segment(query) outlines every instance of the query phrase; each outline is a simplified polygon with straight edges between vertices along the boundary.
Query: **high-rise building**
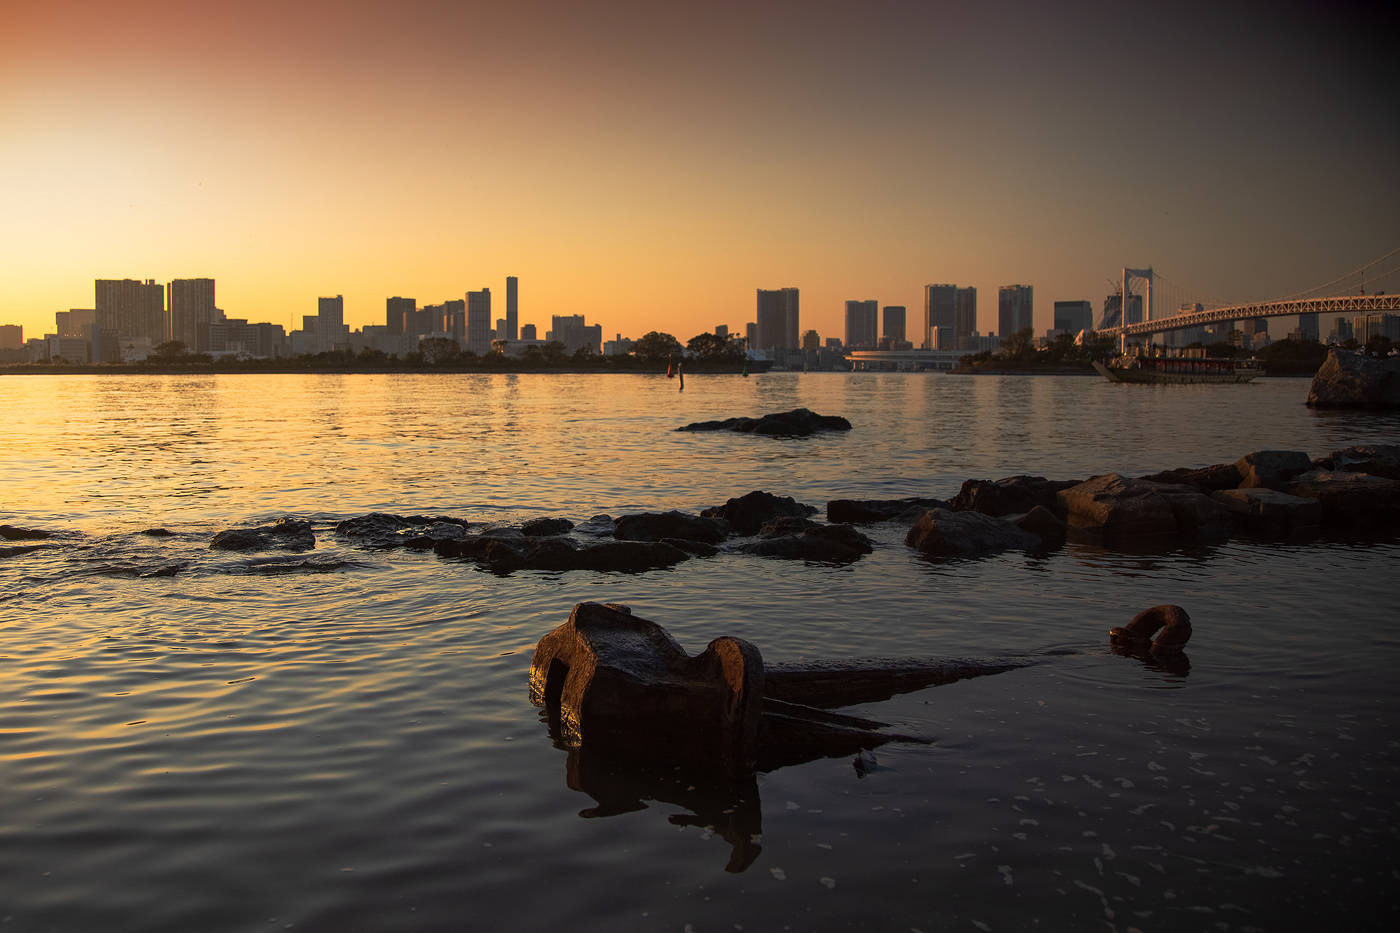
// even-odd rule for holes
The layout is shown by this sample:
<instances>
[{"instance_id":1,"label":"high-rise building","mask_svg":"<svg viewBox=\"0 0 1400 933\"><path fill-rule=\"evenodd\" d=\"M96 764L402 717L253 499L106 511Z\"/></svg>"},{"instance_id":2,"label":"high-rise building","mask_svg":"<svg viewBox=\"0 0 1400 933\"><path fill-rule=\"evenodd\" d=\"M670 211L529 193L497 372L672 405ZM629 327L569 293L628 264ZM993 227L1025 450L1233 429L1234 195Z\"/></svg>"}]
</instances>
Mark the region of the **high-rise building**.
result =
<instances>
[{"instance_id":1,"label":"high-rise building","mask_svg":"<svg viewBox=\"0 0 1400 933\"><path fill-rule=\"evenodd\" d=\"M1318 312L1299 314L1297 331L1303 339L1316 341L1320 339L1320 317Z\"/></svg>"},{"instance_id":2,"label":"high-rise building","mask_svg":"<svg viewBox=\"0 0 1400 933\"><path fill-rule=\"evenodd\" d=\"M999 291L998 337L1004 340L1018 331L1033 327L1033 287L1021 285L1000 286Z\"/></svg>"},{"instance_id":3,"label":"high-rise building","mask_svg":"<svg viewBox=\"0 0 1400 933\"><path fill-rule=\"evenodd\" d=\"M61 337L89 339L91 326L96 322L96 309L71 309L65 312L56 312L55 316L56 324L56 334Z\"/></svg>"},{"instance_id":4,"label":"high-rise building","mask_svg":"<svg viewBox=\"0 0 1400 933\"><path fill-rule=\"evenodd\" d=\"M492 347L493 333L491 311L491 295L488 287L478 291L470 291L466 293L466 350L481 356L488 354Z\"/></svg>"},{"instance_id":5,"label":"high-rise building","mask_svg":"<svg viewBox=\"0 0 1400 933\"><path fill-rule=\"evenodd\" d=\"M1088 300L1078 300L1074 301L1055 301L1053 305L1053 330L1072 335L1076 335L1083 331L1092 329L1092 303Z\"/></svg>"},{"instance_id":6,"label":"high-rise building","mask_svg":"<svg viewBox=\"0 0 1400 933\"><path fill-rule=\"evenodd\" d=\"M386 300L386 333L390 335L401 335L407 332L405 328L406 316L416 312L417 307L415 299L394 296Z\"/></svg>"},{"instance_id":7,"label":"high-rise building","mask_svg":"<svg viewBox=\"0 0 1400 933\"><path fill-rule=\"evenodd\" d=\"M821 346L820 336L817 331L810 329L803 333L802 342L802 351L815 351L820 350Z\"/></svg>"},{"instance_id":8,"label":"high-rise building","mask_svg":"<svg viewBox=\"0 0 1400 933\"><path fill-rule=\"evenodd\" d=\"M316 331L316 340L318 352L348 351L350 342L349 329L343 320L343 296L339 295L332 297L319 297Z\"/></svg>"},{"instance_id":9,"label":"high-rise building","mask_svg":"<svg viewBox=\"0 0 1400 933\"><path fill-rule=\"evenodd\" d=\"M183 343L189 352L208 352L210 348L209 326L219 318L215 300L215 280L211 278L173 279L166 287L167 302L169 313L170 339Z\"/></svg>"},{"instance_id":10,"label":"high-rise building","mask_svg":"<svg viewBox=\"0 0 1400 933\"><path fill-rule=\"evenodd\" d=\"M878 318L879 308L877 300L847 300L845 304L845 338L846 346L851 349L874 349L878 342Z\"/></svg>"},{"instance_id":11,"label":"high-rise building","mask_svg":"<svg viewBox=\"0 0 1400 933\"><path fill-rule=\"evenodd\" d=\"M925 286L923 349L949 349L953 347L956 330L957 297L958 289L956 285L948 284L935 284Z\"/></svg>"},{"instance_id":12,"label":"high-rise building","mask_svg":"<svg viewBox=\"0 0 1400 933\"><path fill-rule=\"evenodd\" d=\"M586 325L585 315L576 315L552 316L553 327L548 335L549 339L563 344L567 353L571 354L583 348L588 348L595 354L600 351L602 342L601 325Z\"/></svg>"},{"instance_id":13,"label":"high-rise building","mask_svg":"<svg viewBox=\"0 0 1400 933\"><path fill-rule=\"evenodd\" d=\"M767 350L775 348L796 349L800 346L799 335L799 288L788 287L777 290L757 289L756 345L750 344L755 349Z\"/></svg>"},{"instance_id":14,"label":"high-rise building","mask_svg":"<svg viewBox=\"0 0 1400 933\"><path fill-rule=\"evenodd\" d=\"M727 325L720 324L722 325L716 325L714 332L715 336L723 339L727 339L729 335L729 329Z\"/></svg>"},{"instance_id":15,"label":"high-rise building","mask_svg":"<svg viewBox=\"0 0 1400 933\"><path fill-rule=\"evenodd\" d=\"M881 332L881 337L889 337L892 341L902 342L906 340L906 306L884 306L883 311L883 324Z\"/></svg>"},{"instance_id":16,"label":"high-rise building","mask_svg":"<svg viewBox=\"0 0 1400 933\"><path fill-rule=\"evenodd\" d=\"M975 287L959 287L956 292L955 300L954 341L953 349L961 350L972 349L970 342L977 331L977 291Z\"/></svg>"},{"instance_id":17,"label":"high-rise building","mask_svg":"<svg viewBox=\"0 0 1400 933\"><path fill-rule=\"evenodd\" d=\"M24 346L22 325L0 325L0 349L8 349L19 350Z\"/></svg>"},{"instance_id":18,"label":"high-rise building","mask_svg":"<svg viewBox=\"0 0 1400 933\"><path fill-rule=\"evenodd\" d=\"M505 332L500 335L503 339L514 341L518 338L518 278L514 276L508 276L506 280L506 301Z\"/></svg>"},{"instance_id":19,"label":"high-rise building","mask_svg":"<svg viewBox=\"0 0 1400 933\"><path fill-rule=\"evenodd\" d=\"M148 338L153 346L168 340L169 331L165 301L166 289L152 280L100 280L95 280L95 322L100 328L118 331L122 339L135 338Z\"/></svg>"},{"instance_id":20,"label":"high-rise building","mask_svg":"<svg viewBox=\"0 0 1400 933\"><path fill-rule=\"evenodd\" d=\"M1384 336L1395 342L1400 341L1400 315L1381 312L1372 312L1354 316L1352 322L1352 332L1354 337L1360 344L1366 344L1373 336Z\"/></svg>"},{"instance_id":21,"label":"high-rise building","mask_svg":"<svg viewBox=\"0 0 1400 933\"><path fill-rule=\"evenodd\" d=\"M537 342L537 329L535 324L526 324L520 326L520 338L522 342Z\"/></svg>"}]
</instances>

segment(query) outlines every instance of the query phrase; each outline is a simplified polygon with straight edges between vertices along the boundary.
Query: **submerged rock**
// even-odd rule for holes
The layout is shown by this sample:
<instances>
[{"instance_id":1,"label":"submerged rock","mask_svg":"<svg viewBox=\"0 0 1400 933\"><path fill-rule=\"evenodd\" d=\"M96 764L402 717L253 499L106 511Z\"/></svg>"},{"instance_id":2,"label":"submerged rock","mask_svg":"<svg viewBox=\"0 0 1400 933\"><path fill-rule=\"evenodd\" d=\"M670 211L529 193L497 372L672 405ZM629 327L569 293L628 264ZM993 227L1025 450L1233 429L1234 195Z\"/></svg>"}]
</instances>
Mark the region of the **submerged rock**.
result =
<instances>
[{"instance_id":1,"label":"submerged rock","mask_svg":"<svg viewBox=\"0 0 1400 933\"><path fill-rule=\"evenodd\" d=\"M1307 401L1308 407L1400 409L1400 357L1371 358L1365 351L1354 351L1333 347L1312 381Z\"/></svg>"},{"instance_id":2,"label":"submerged rock","mask_svg":"<svg viewBox=\"0 0 1400 933\"><path fill-rule=\"evenodd\" d=\"M925 511L935 508L951 508L950 502L941 499L922 497L911 497L902 499L868 500L836 499L827 503L827 521L854 524L876 523L903 518L913 521Z\"/></svg>"},{"instance_id":3,"label":"submerged rock","mask_svg":"<svg viewBox=\"0 0 1400 933\"><path fill-rule=\"evenodd\" d=\"M757 534L765 523L778 518L792 518L803 519L817 512L815 507L798 502L792 498L755 490L740 497L730 498L724 505L703 509L701 517L726 521L730 533L745 536Z\"/></svg>"},{"instance_id":4,"label":"submerged rock","mask_svg":"<svg viewBox=\"0 0 1400 933\"><path fill-rule=\"evenodd\" d=\"M906 544L923 552L937 556L949 556L993 552L1011 549L1030 549L1042 545L1041 537L1020 527L1013 522L1000 519L978 512L957 512L946 509L933 509L925 512L906 535Z\"/></svg>"},{"instance_id":5,"label":"submerged rock","mask_svg":"<svg viewBox=\"0 0 1400 933\"><path fill-rule=\"evenodd\" d=\"M343 535L359 546L380 549L390 549L400 547L430 548L437 540L448 540L461 537L470 525L464 520L446 517L408 516L377 512L339 522L335 527L336 532Z\"/></svg>"},{"instance_id":6,"label":"submerged rock","mask_svg":"<svg viewBox=\"0 0 1400 933\"><path fill-rule=\"evenodd\" d=\"M565 534L572 530L575 526L572 521L562 518L539 518L524 522L521 527L522 534L528 537L539 537L560 535Z\"/></svg>"},{"instance_id":7,"label":"submerged rock","mask_svg":"<svg viewBox=\"0 0 1400 933\"><path fill-rule=\"evenodd\" d=\"M620 540L654 542L669 538L699 541L713 544L723 541L730 529L724 521L709 517L693 515L672 510L659 513L643 513L619 516L614 522L614 537Z\"/></svg>"},{"instance_id":8,"label":"submerged rock","mask_svg":"<svg viewBox=\"0 0 1400 933\"><path fill-rule=\"evenodd\" d=\"M873 551L873 545L867 537L849 525L839 524L823 525L807 522L798 533L788 530L795 526L787 524L801 519L781 519L772 525L770 535L762 540L739 546L738 551L759 556L838 564L850 563Z\"/></svg>"},{"instance_id":9,"label":"submerged rock","mask_svg":"<svg viewBox=\"0 0 1400 933\"><path fill-rule=\"evenodd\" d=\"M1177 526L1171 505L1163 495L1163 489L1158 483L1126 478L1116 473L1109 473L1057 492L1058 509L1070 527L1103 535L1106 539L1163 538L1177 535Z\"/></svg>"},{"instance_id":10,"label":"submerged rock","mask_svg":"<svg viewBox=\"0 0 1400 933\"><path fill-rule=\"evenodd\" d=\"M1314 469L1313 461L1307 453L1299 451L1263 450L1244 455L1235 465L1242 476L1238 488L1266 488L1282 490L1291 478Z\"/></svg>"},{"instance_id":11,"label":"submerged rock","mask_svg":"<svg viewBox=\"0 0 1400 933\"><path fill-rule=\"evenodd\" d=\"M1321 507L1316 500L1297 496L1267 488L1254 488L1216 491L1211 497L1224 505L1238 521L1247 526L1269 531L1288 531L1319 526L1321 519Z\"/></svg>"},{"instance_id":12,"label":"submerged rock","mask_svg":"<svg viewBox=\"0 0 1400 933\"><path fill-rule=\"evenodd\" d=\"M681 542L656 541L604 540L581 544L561 536L539 537L511 537L482 534L455 540L438 542L433 549L441 556L466 558L481 563L493 572L506 574L519 570L573 571L580 570L637 572L668 567L697 555L676 545Z\"/></svg>"},{"instance_id":13,"label":"submerged rock","mask_svg":"<svg viewBox=\"0 0 1400 933\"><path fill-rule=\"evenodd\" d=\"M1384 444L1354 445L1332 453L1329 459L1331 469L1362 473L1394 480L1400 480L1400 445Z\"/></svg>"},{"instance_id":14,"label":"submerged rock","mask_svg":"<svg viewBox=\"0 0 1400 933\"><path fill-rule=\"evenodd\" d=\"M293 551L311 550L315 548L315 537L310 521L282 518L274 524L247 529L232 529L219 532L212 539L210 547L216 549L240 551L278 549Z\"/></svg>"},{"instance_id":15,"label":"submerged rock","mask_svg":"<svg viewBox=\"0 0 1400 933\"><path fill-rule=\"evenodd\" d=\"M820 431L851 431L851 423L843 417L819 415L803 407L787 412L767 414L757 418L738 417L717 421L697 422L678 427L676 431L729 431L774 436L793 436L804 437Z\"/></svg>"},{"instance_id":16,"label":"submerged rock","mask_svg":"<svg viewBox=\"0 0 1400 933\"><path fill-rule=\"evenodd\" d=\"M1141 478L1152 482L1195 486L1207 493L1215 490L1239 488L1244 478L1236 464L1217 464L1201 468L1183 468L1151 474Z\"/></svg>"},{"instance_id":17,"label":"submerged rock","mask_svg":"<svg viewBox=\"0 0 1400 933\"><path fill-rule=\"evenodd\" d=\"M7 525L0 525L0 538L7 540L41 540L50 538L54 536L53 532L35 529L28 529Z\"/></svg>"},{"instance_id":18,"label":"submerged rock","mask_svg":"<svg viewBox=\"0 0 1400 933\"><path fill-rule=\"evenodd\" d=\"M997 517L1027 513L1038 506L1050 510L1055 510L1057 492L1077 485L1078 481L1052 481L1040 476L1018 475L994 481L970 479L964 482L957 496L952 499L949 507L954 511L970 511Z\"/></svg>"},{"instance_id":19,"label":"submerged rock","mask_svg":"<svg viewBox=\"0 0 1400 933\"><path fill-rule=\"evenodd\" d=\"M1330 527L1390 525L1400 519L1400 481L1361 472L1314 470L1295 477L1286 489L1288 495L1315 501L1319 507L1319 522Z\"/></svg>"}]
</instances>

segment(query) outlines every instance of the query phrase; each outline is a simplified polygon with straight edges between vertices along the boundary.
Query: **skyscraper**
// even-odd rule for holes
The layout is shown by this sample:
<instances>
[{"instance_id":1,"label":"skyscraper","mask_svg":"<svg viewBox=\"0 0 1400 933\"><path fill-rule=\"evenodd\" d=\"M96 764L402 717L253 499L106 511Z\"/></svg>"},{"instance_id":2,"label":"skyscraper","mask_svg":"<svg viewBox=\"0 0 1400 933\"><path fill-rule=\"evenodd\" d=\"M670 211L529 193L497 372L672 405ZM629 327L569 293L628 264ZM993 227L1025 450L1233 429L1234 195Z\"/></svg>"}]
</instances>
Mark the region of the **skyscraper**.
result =
<instances>
[{"instance_id":1,"label":"skyscraper","mask_svg":"<svg viewBox=\"0 0 1400 933\"><path fill-rule=\"evenodd\" d=\"M168 340L169 326L165 306L166 289L152 280L95 280L96 324L99 328L117 330L122 339L147 338L153 346Z\"/></svg>"},{"instance_id":2,"label":"skyscraper","mask_svg":"<svg viewBox=\"0 0 1400 933\"><path fill-rule=\"evenodd\" d=\"M518 278L514 276L507 276L506 281L506 302L505 333L500 336L511 341L518 339Z\"/></svg>"},{"instance_id":3,"label":"skyscraper","mask_svg":"<svg viewBox=\"0 0 1400 933\"><path fill-rule=\"evenodd\" d=\"M208 352L210 348L209 327L219 318L215 302L215 280L211 278L173 280L167 284L166 290L170 324L170 339L182 342L189 352Z\"/></svg>"},{"instance_id":4,"label":"skyscraper","mask_svg":"<svg viewBox=\"0 0 1400 933\"><path fill-rule=\"evenodd\" d=\"M883 326L880 336L889 338L893 341L902 342L906 340L906 306L884 306L883 311Z\"/></svg>"},{"instance_id":5,"label":"skyscraper","mask_svg":"<svg viewBox=\"0 0 1400 933\"><path fill-rule=\"evenodd\" d=\"M998 337L1004 340L1015 332L1028 328L1033 328L1033 287L1021 285L1000 286L999 293Z\"/></svg>"},{"instance_id":6,"label":"skyscraper","mask_svg":"<svg viewBox=\"0 0 1400 933\"><path fill-rule=\"evenodd\" d=\"M492 347L493 333L491 311L491 297L489 288L485 288L480 291L470 291L466 293L466 350L481 356L488 354Z\"/></svg>"},{"instance_id":7,"label":"skyscraper","mask_svg":"<svg viewBox=\"0 0 1400 933\"><path fill-rule=\"evenodd\" d=\"M847 300L845 304L845 342L847 347L851 349L861 348L872 349L878 345L878 300Z\"/></svg>"},{"instance_id":8,"label":"skyscraper","mask_svg":"<svg viewBox=\"0 0 1400 933\"><path fill-rule=\"evenodd\" d=\"M401 335L405 333L405 316L416 311L416 299L396 297L386 299L386 332L390 335Z\"/></svg>"},{"instance_id":9,"label":"skyscraper","mask_svg":"<svg viewBox=\"0 0 1400 933\"><path fill-rule=\"evenodd\" d=\"M1071 335L1077 335L1082 331L1092 329L1092 303L1088 300L1078 300L1074 301L1055 301L1053 307L1053 329Z\"/></svg>"},{"instance_id":10,"label":"skyscraper","mask_svg":"<svg viewBox=\"0 0 1400 933\"><path fill-rule=\"evenodd\" d=\"M968 342L977 331L977 291L975 287L959 287L956 292L956 307L954 329L954 343L953 348L961 350L971 348Z\"/></svg>"},{"instance_id":11,"label":"skyscraper","mask_svg":"<svg viewBox=\"0 0 1400 933\"><path fill-rule=\"evenodd\" d=\"M339 295L332 297L318 297L317 342L318 352L329 352L349 349L349 328L343 323L343 296Z\"/></svg>"},{"instance_id":12,"label":"skyscraper","mask_svg":"<svg viewBox=\"0 0 1400 933\"><path fill-rule=\"evenodd\" d=\"M752 348L765 350L776 348L796 349L800 347L799 336L799 288L789 287L778 290L757 289L757 309L756 336L758 343Z\"/></svg>"},{"instance_id":13,"label":"skyscraper","mask_svg":"<svg viewBox=\"0 0 1400 933\"><path fill-rule=\"evenodd\" d=\"M925 292L923 349L949 349L953 347L956 330L957 295L958 289L956 285L948 284L926 285Z\"/></svg>"}]
</instances>

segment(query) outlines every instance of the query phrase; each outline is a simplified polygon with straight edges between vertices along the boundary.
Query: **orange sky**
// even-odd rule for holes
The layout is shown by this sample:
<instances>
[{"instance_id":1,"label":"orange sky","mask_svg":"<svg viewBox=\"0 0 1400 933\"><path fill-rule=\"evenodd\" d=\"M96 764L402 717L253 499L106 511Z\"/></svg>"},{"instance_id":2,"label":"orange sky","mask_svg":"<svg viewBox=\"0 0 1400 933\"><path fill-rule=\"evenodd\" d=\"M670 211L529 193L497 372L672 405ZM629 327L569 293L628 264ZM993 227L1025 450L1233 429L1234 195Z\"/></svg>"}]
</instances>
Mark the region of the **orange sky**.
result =
<instances>
[{"instance_id":1,"label":"orange sky","mask_svg":"<svg viewBox=\"0 0 1400 933\"><path fill-rule=\"evenodd\" d=\"M297 326L321 295L344 294L348 324L382 323L386 296L436 303L485 286L502 295L507 274L521 278L521 321L548 327L550 314L583 313L608 336L662 329L681 337L754 319L755 288L800 287L802 327L840 337L846 298L908 305L911 330L920 318L925 283L978 286L980 330L996 330L996 286L1033 284L1038 329L1049 328L1053 300L1090 298L1097 307L1122 266L1149 266L1205 299L1244 300L1290 294L1336 277L1400 244L1397 70L1369 52L1379 31L1362 6L1323 15L1313 5L1245 4L1128 8L1120 4L702 3L676 8L649 3L360 3L6 2L0 3L0 323L22 323L27 338L52 331L54 311L92 306L94 278L213 277L227 315Z\"/></svg>"}]
</instances>

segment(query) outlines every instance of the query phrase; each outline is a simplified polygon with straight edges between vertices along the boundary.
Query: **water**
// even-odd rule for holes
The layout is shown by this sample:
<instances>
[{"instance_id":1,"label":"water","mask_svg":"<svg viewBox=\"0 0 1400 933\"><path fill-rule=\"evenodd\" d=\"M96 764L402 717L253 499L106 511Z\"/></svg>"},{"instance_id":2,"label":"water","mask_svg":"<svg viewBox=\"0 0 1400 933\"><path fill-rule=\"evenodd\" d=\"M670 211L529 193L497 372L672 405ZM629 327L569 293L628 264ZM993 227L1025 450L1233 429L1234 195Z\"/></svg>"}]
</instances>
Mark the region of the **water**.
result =
<instances>
[{"instance_id":1,"label":"water","mask_svg":"<svg viewBox=\"0 0 1400 933\"><path fill-rule=\"evenodd\" d=\"M1323 453L1360 441L1397 442L1400 419L1306 410L1306 382L1279 380L1240 386L1123 387L1088 379L774 374L670 381L650 376L430 376L4 377L0 386L9 435L0 468L0 523L60 532L47 549L0 559L0 921L17 930L436 930L492 927L669 930L1283 930L1337 925L1388 930L1396 920L1400 643L1391 620L1396 540L1234 541L1128 555L1076 544L1048 554L931 562L904 548L901 528L873 525L876 553L843 568L725 555L645 574L527 572L501 577L426 552L356 550L332 532L333 521L374 510L453 515L480 522L708 506L759 488L821 506L830 498L953 494L962 480L1028 472L1060 478L1205 465L1268 447ZM772 660L870 655L1034 655L1037 665L857 709L936 743L883 746L865 776L840 757L759 774L756 801L728 815L700 776L590 763L590 795L574 790L525 687L532 646L581 600L619 601L668 628L692 653L721 633L749 638ZM1185 605L1196 624L1187 672L1162 670L1107 652L1106 629L1161 601ZM690 421L798 407L849 417L853 432L798 441L670 431ZM314 521L318 547L309 554L231 554L207 549L213 533L289 515ZM730 872L729 825L755 832L760 850L745 871Z\"/></svg>"}]
</instances>

